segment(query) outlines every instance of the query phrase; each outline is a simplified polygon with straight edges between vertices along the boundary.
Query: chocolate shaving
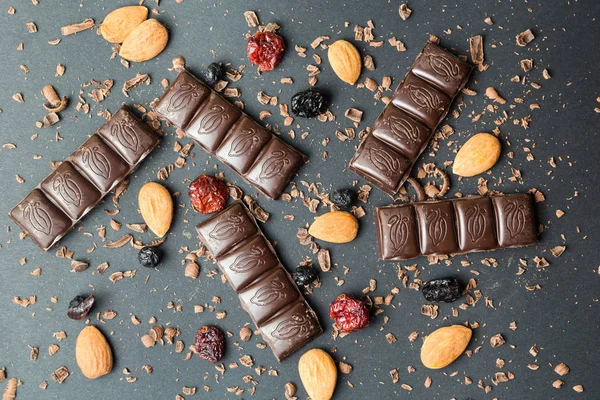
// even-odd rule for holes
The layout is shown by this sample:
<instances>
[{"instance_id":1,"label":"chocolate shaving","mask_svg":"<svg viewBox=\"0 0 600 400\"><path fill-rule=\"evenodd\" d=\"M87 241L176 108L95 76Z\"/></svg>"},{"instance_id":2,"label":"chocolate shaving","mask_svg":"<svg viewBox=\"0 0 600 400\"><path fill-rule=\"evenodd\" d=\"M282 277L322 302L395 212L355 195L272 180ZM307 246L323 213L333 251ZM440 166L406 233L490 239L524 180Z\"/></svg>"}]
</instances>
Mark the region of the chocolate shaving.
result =
<instances>
[{"instance_id":1,"label":"chocolate shaving","mask_svg":"<svg viewBox=\"0 0 600 400\"><path fill-rule=\"evenodd\" d=\"M73 24L72 24L61 27L61 34L64 36L72 35L85 30L93 28L95 25L94 19L88 18L83 21L84 22Z\"/></svg>"},{"instance_id":2,"label":"chocolate shaving","mask_svg":"<svg viewBox=\"0 0 600 400\"><path fill-rule=\"evenodd\" d=\"M129 233L124 235L119 239L115 241L112 241L104 245L104 247L113 249L115 248L119 248L125 245L133 240L133 236Z\"/></svg>"},{"instance_id":3,"label":"chocolate shaving","mask_svg":"<svg viewBox=\"0 0 600 400\"><path fill-rule=\"evenodd\" d=\"M483 40L482 35L477 35L469 39L471 56L473 63L478 65L482 65L484 61Z\"/></svg>"},{"instance_id":4,"label":"chocolate shaving","mask_svg":"<svg viewBox=\"0 0 600 400\"><path fill-rule=\"evenodd\" d=\"M525 46L532 41L535 37L535 36L529 28L525 31L520 33L516 36L516 44L519 46L523 47Z\"/></svg>"},{"instance_id":5,"label":"chocolate shaving","mask_svg":"<svg viewBox=\"0 0 600 400\"><path fill-rule=\"evenodd\" d=\"M122 90L123 94L127 97L129 97L128 91L138 86L142 83L146 83L147 86L151 83L151 79L149 75L147 74L143 74L137 73L135 77L128 80L124 82Z\"/></svg>"},{"instance_id":6,"label":"chocolate shaving","mask_svg":"<svg viewBox=\"0 0 600 400\"><path fill-rule=\"evenodd\" d=\"M327 272L331 271L331 262L329 250L325 249L320 249L318 252L318 261L322 271Z\"/></svg>"},{"instance_id":7,"label":"chocolate shaving","mask_svg":"<svg viewBox=\"0 0 600 400\"><path fill-rule=\"evenodd\" d=\"M256 219L264 223L268 220L270 214L260 207L256 201L252 197L248 195L244 195L243 199L250 211Z\"/></svg>"}]
</instances>

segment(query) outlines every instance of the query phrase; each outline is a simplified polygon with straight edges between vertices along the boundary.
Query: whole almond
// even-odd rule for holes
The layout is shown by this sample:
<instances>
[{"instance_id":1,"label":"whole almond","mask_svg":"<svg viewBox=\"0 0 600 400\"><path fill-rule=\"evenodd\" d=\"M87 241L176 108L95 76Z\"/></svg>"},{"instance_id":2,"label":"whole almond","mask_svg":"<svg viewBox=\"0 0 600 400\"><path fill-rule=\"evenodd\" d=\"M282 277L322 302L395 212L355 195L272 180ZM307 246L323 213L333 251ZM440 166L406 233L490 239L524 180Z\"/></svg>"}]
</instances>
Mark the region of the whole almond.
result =
<instances>
[{"instance_id":1,"label":"whole almond","mask_svg":"<svg viewBox=\"0 0 600 400\"><path fill-rule=\"evenodd\" d=\"M344 40L338 40L328 47L328 59L332 68L338 77L343 81L350 84L354 84L358 79L361 73L362 63L360 55L356 47L349 42Z\"/></svg>"},{"instance_id":2,"label":"whole almond","mask_svg":"<svg viewBox=\"0 0 600 400\"><path fill-rule=\"evenodd\" d=\"M159 237L164 236L168 231L172 222L173 212L173 203L171 195L165 187L155 182L148 182L140 190L138 196L138 204L143 218L149 229Z\"/></svg>"},{"instance_id":3,"label":"whole almond","mask_svg":"<svg viewBox=\"0 0 600 400\"><path fill-rule=\"evenodd\" d=\"M336 243L346 243L351 241L357 236L358 230L358 222L354 215L348 212L342 211L332 211L315 218L315 219L309 229L309 234L316 238L327 242Z\"/></svg>"},{"instance_id":4,"label":"whole almond","mask_svg":"<svg viewBox=\"0 0 600 400\"><path fill-rule=\"evenodd\" d=\"M83 375L90 379L95 379L107 374L111 371L113 363L112 351L108 343L102 333L95 327L90 325L84 328L80 333L76 341L76 361Z\"/></svg>"},{"instance_id":5,"label":"whole almond","mask_svg":"<svg viewBox=\"0 0 600 400\"><path fill-rule=\"evenodd\" d=\"M137 26L126 38L121 46L119 54L124 59L135 62L141 62L149 60L153 58L163 51L167 44L168 38L168 30L160 23L154 19L149 19Z\"/></svg>"},{"instance_id":6,"label":"whole almond","mask_svg":"<svg viewBox=\"0 0 600 400\"><path fill-rule=\"evenodd\" d=\"M101 26L101 33L104 39L112 43L123 43L127 37L133 30L147 19L148 13L148 9L143 6L126 6L114 10L106 16Z\"/></svg>"},{"instance_id":7,"label":"whole almond","mask_svg":"<svg viewBox=\"0 0 600 400\"><path fill-rule=\"evenodd\" d=\"M329 400L333 395L337 379L337 368L331 356L326 352L320 349L311 349L301 356L298 365L299 374L304 387L306 391L312 400Z\"/></svg>"},{"instance_id":8,"label":"whole almond","mask_svg":"<svg viewBox=\"0 0 600 400\"><path fill-rule=\"evenodd\" d=\"M501 147L500 141L493 135L486 133L478 133L469 139L460 149L455 158L453 165L453 172L457 175L467 177L471 177L482 173L490 169L497 161L500 155Z\"/></svg>"},{"instance_id":9,"label":"whole almond","mask_svg":"<svg viewBox=\"0 0 600 400\"><path fill-rule=\"evenodd\" d=\"M438 369L446 367L457 359L465 350L472 336L472 330L462 325L452 325L440 328L430 334L425 340L421 349L421 361L425 367L432 369Z\"/></svg>"}]
</instances>

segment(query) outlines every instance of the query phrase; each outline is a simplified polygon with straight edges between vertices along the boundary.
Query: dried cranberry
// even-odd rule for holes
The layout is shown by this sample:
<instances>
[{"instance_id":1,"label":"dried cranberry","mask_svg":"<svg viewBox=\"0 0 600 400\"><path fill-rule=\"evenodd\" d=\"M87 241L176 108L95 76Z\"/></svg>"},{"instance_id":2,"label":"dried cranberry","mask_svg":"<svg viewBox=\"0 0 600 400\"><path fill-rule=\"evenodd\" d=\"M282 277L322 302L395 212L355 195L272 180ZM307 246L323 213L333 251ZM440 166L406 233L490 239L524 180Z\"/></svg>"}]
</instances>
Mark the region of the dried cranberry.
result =
<instances>
[{"instance_id":1,"label":"dried cranberry","mask_svg":"<svg viewBox=\"0 0 600 400\"><path fill-rule=\"evenodd\" d=\"M215 363L219 361L223 357L224 349L224 334L219 328L212 326L203 326L197 331L195 340L196 340L195 346L196 350L200 357L210 362Z\"/></svg>"},{"instance_id":2,"label":"dried cranberry","mask_svg":"<svg viewBox=\"0 0 600 400\"><path fill-rule=\"evenodd\" d=\"M77 296L72 299L69 304L67 312L67 316L72 319L76 320L80 320L86 317L89 313L94 304L95 300L95 296L92 294L87 297L81 296Z\"/></svg>"},{"instance_id":3,"label":"dried cranberry","mask_svg":"<svg viewBox=\"0 0 600 400\"><path fill-rule=\"evenodd\" d=\"M201 175L189 185L189 195L192 206L195 210L204 214L214 213L222 209L229 199L229 190L226 184L221 180L208 175Z\"/></svg>"},{"instance_id":4,"label":"dried cranberry","mask_svg":"<svg viewBox=\"0 0 600 400\"><path fill-rule=\"evenodd\" d=\"M285 49L285 45L283 39L277 34L270 32L257 32L255 35L248 39L247 46L247 54L250 61L259 66L259 71L264 72L273 70L279 63Z\"/></svg>"},{"instance_id":5,"label":"dried cranberry","mask_svg":"<svg viewBox=\"0 0 600 400\"><path fill-rule=\"evenodd\" d=\"M361 329L369 326L369 312L365 300L359 299L355 299L353 296L342 293L331 303L329 312L330 318L334 320L337 327L340 331L349 332Z\"/></svg>"}]
</instances>

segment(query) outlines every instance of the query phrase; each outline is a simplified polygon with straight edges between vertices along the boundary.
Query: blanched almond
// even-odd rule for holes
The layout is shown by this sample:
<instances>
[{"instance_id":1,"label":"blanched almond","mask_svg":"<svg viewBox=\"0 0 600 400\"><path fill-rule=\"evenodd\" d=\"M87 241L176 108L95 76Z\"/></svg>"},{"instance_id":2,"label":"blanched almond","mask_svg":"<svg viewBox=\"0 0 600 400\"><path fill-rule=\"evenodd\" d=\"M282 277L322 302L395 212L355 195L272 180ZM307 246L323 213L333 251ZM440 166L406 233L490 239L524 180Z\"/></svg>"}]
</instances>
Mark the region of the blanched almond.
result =
<instances>
[{"instance_id":1,"label":"blanched almond","mask_svg":"<svg viewBox=\"0 0 600 400\"><path fill-rule=\"evenodd\" d=\"M456 360L465 350L472 336L472 330L462 325L452 325L444 327L438 329L427 336L421 349L421 361L425 367L432 369L438 369L446 367Z\"/></svg>"},{"instance_id":2,"label":"blanched almond","mask_svg":"<svg viewBox=\"0 0 600 400\"><path fill-rule=\"evenodd\" d=\"M148 13L148 9L143 6L126 6L114 10L107 15L101 26L101 33L104 39L112 43L123 43L127 37L133 30L147 19Z\"/></svg>"},{"instance_id":3,"label":"blanched almond","mask_svg":"<svg viewBox=\"0 0 600 400\"><path fill-rule=\"evenodd\" d=\"M361 72L362 64L360 55L356 47L349 42L344 40L338 40L328 47L328 59L332 68L338 77L343 81L350 84L354 84L358 79Z\"/></svg>"},{"instance_id":4,"label":"blanched almond","mask_svg":"<svg viewBox=\"0 0 600 400\"><path fill-rule=\"evenodd\" d=\"M346 243L351 241L357 236L358 230L358 222L354 215L348 212L342 211L332 211L315 218L315 219L309 229L309 234L317 239L333 243Z\"/></svg>"},{"instance_id":5,"label":"blanched almond","mask_svg":"<svg viewBox=\"0 0 600 400\"><path fill-rule=\"evenodd\" d=\"M453 165L453 173L460 176L471 177L482 173L493 167L499 158L501 150L501 145L499 140L493 135L486 133L478 133L469 139L460 149L455 158Z\"/></svg>"},{"instance_id":6,"label":"blanched almond","mask_svg":"<svg viewBox=\"0 0 600 400\"><path fill-rule=\"evenodd\" d=\"M138 196L138 204L143 218L149 229L159 237L164 236L168 231L170 227L173 215L173 203L171 195L165 187L155 182L148 182L140 190Z\"/></svg>"},{"instance_id":7,"label":"blanched almond","mask_svg":"<svg viewBox=\"0 0 600 400\"><path fill-rule=\"evenodd\" d=\"M125 39L121 47L119 54L124 59L135 62L141 62L149 60L153 58L163 51L167 44L168 38L168 30L160 23L154 19L150 19L145 21L134 29Z\"/></svg>"},{"instance_id":8,"label":"blanched almond","mask_svg":"<svg viewBox=\"0 0 600 400\"><path fill-rule=\"evenodd\" d=\"M326 352L320 349L311 349L301 356L298 365L298 369L301 380L308 394L312 400L329 400L333 395L337 379L337 368L331 356Z\"/></svg>"}]
</instances>

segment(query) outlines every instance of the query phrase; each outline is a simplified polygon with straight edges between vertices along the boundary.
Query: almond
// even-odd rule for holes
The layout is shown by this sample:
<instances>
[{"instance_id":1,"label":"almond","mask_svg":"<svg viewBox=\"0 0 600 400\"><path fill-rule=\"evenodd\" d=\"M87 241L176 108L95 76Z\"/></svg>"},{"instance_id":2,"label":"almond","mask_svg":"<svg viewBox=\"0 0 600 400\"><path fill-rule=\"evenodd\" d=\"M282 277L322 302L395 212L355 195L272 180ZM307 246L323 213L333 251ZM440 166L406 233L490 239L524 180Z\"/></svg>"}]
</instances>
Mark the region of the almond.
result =
<instances>
[{"instance_id":1,"label":"almond","mask_svg":"<svg viewBox=\"0 0 600 400\"><path fill-rule=\"evenodd\" d=\"M457 175L467 177L471 177L482 173L492 168L499 158L501 150L501 145L499 140L493 135L486 133L478 133L469 139L460 149L455 158L453 165L453 172Z\"/></svg>"},{"instance_id":2,"label":"almond","mask_svg":"<svg viewBox=\"0 0 600 400\"><path fill-rule=\"evenodd\" d=\"M356 47L349 42L344 40L338 40L328 47L328 59L332 68L338 77L343 81L350 84L354 84L360 76L362 64L360 55Z\"/></svg>"},{"instance_id":3,"label":"almond","mask_svg":"<svg viewBox=\"0 0 600 400\"><path fill-rule=\"evenodd\" d=\"M452 325L440 328L430 334L425 340L421 349L421 361L425 367L432 369L438 369L446 367L458 358L465 350L472 336L472 330L462 325Z\"/></svg>"},{"instance_id":4,"label":"almond","mask_svg":"<svg viewBox=\"0 0 600 400\"><path fill-rule=\"evenodd\" d=\"M358 228L358 222L354 215L348 212L342 211L332 211L315 218L315 219L309 229L309 234L316 238L327 242L336 243L346 243L351 241L357 236Z\"/></svg>"},{"instance_id":5,"label":"almond","mask_svg":"<svg viewBox=\"0 0 600 400\"><path fill-rule=\"evenodd\" d=\"M106 16L101 26L101 33L104 39L112 43L123 43L128 36L133 30L147 19L148 13L148 9L143 6L126 6L114 10Z\"/></svg>"},{"instance_id":6,"label":"almond","mask_svg":"<svg viewBox=\"0 0 600 400\"><path fill-rule=\"evenodd\" d=\"M107 374L111 371L113 363L112 351L108 343L102 333L94 326L91 325L84 328L80 333L76 341L76 361L83 375L90 379L95 379Z\"/></svg>"},{"instance_id":7,"label":"almond","mask_svg":"<svg viewBox=\"0 0 600 400\"><path fill-rule=\"evenodd\" d=\"M127 36L122 45L119 54L124 59L135 62L141 62L149 60L153 58L163 51L167 44L168 38L168 33L166 28L155 19L149 19L139 25Z\"/></svg>"},{"instance_id":8,"label":"almond","mask_svg":"<svg viewBox=\"0 0 600 400\"><path fill-rule=\"evenodd\" d=\"M329 400L333 395L337 379L337 368L331 356L326 352L320 349L311 349L301 356L298 365L299 375L306 391L312 400Z\"/></svg>"},{"instance_id":9,"label":"almond","mask_svg":"<svg viewBox=\"0 0 600 400\"><path fill-rule=\"evenodd\" d=\"M143 218L149 229L159 237L164 236L168 231L172 222L173 212L173 203L171 195L165 187L155 182L148 182L140 190L138 196L138 204Z\"/></svg>"}]
</instances>

